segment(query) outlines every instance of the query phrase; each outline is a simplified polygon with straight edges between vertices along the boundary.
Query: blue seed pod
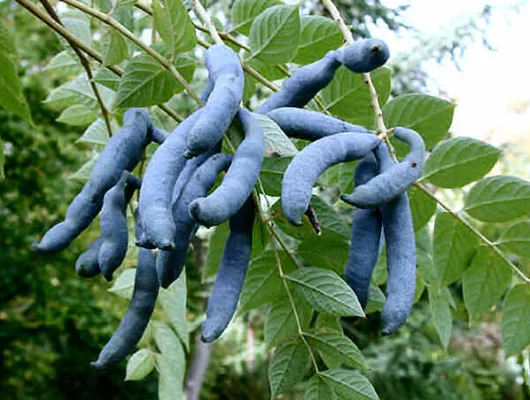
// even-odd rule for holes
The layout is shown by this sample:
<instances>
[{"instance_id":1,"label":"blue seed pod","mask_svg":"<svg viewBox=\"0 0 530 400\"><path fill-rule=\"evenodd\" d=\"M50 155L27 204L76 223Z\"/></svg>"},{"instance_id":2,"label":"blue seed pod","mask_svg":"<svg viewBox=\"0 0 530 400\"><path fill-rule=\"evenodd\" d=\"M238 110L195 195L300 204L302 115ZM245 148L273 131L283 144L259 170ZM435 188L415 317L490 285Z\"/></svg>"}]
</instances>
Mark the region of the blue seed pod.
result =
<instances>
[{"instance_id":1,"label":"blue seed pod","mask_svg":"<svg viewBox=\"0 0 530 400\"><path fill-rule=\"evenodd\" d=\"M173 240L175 244L174 249L167 251L163 250L158 253L156 267L159 281L161 286L165 288L178 278L183 268L189 244L197 224L191 217L188 211L190 203L198 197L203 196L208 192L215 183L217 175L222 171L227 169L232 159L232 156L218 153L212 156L199 167L197 169L182 191L180 195L172 205L172 214L175 227L175 235Z\"/></svg>"},{"instance_id":2,"label":"blue seed pod","mask_svg":"<svg viewBox=\"0 0 530 400\"><path fill-rule=\"evenodd\" d=\"M100 247L104 240L100 235L91 243L86 251L80 255L76 261L75 269L77 274L82 277L87 278L91 278L97 276L100 272L98 260L98 256Z\"/></svg>"},{"instance_id":3,"label":"blue seed pod","mask_svg":"<svg viewBox=\"0 0 530 400\"><path fill-rule=\"evenodd\" d=\"M384 41L374 38L370 38L366 39L360 39L349 45L341 48L336 51L336 58L340 63L353 72L358 73L363 73L370 72L386 63L390 55L388 46Z\"/></svg>"},{"instance_id":4,"label":"blue seed pod","mask_svg":"<svg viewBox=\"0 0 530 400\"><path fill-rule=\"evenodd\" d=\"M97 361L90 364L94 367L100 369L106 368L114 364L121 362L127 355L133 351L136 345L141 338L147 326L155 306L159 288L156 272L154 255L148 250L140 248L137 265L135 281L132 298L128 309L110 340L104 347L99 356ZM138 222L136 233L137 239L141 234L141 227ZM137 216L137 221L141 220Z\"/></svg>"},{"instance_id":5,"label":"blue seed pod","mask_svg":"<svg viewBox=\"0 0 530 400\"><path fill-rule=\"evenodd\" d=\"M100 217L101 237L103 241L100 246L98 257L98 261L99 267L104 277L109 281L112 279L112 274L121 264L126 255L128 242L128 230L126 214L126 204L125 190L127 178L129 173L124 171L122 177L118 183L104 195L104 199L103 206Z\"/></svg>"},{"instance_id":6,"label":"blue seed pod","mask_svg":"<svg viewBox=\"0 0 530 400\"><path fill-rule=\"evenodd\" d=\"M183 154L186 148L186 142L188 134L204 110L200 109L181 122L169 137L156 149L151 158L144 175L142 188L139 199L139 206L145 237L144 246L148 244L166 250L173 248L173 238L175 234L175 227L172 219L167 217L171 214L171 198L174 185L186 162Z\"/></svg>"},{"instance_id":7,"label":"blue seed pod","mask_svg":"<svg viewBox=\"0 0 530 400\"><path fill-rule=\"evenodd\" d=\"M381 207L382 218L387 251L387 260L388 278L386 286L387 298L382 311L383 335L387 335L397 331L400 326L404 324L412 308L415 293L416 275L416 252L414 232L412 218L407 194L404 193ZM394 163L385 146L380 146L385 148L377 151L381 173L385 173L393 168Z\"/></svg>"},{"instance_id":8,"label":"blue seed pod","mask_svg":"<svg viewBox=\"0 0 530 400\"><path fill-rule=\"evenodd\" d=\"M259 114L265 114L277 108L284 107L295 107L299 108L303 107L322 89L330 83L341 64L337 59L335 51L330 51L320 60L302 67L293 73L283 84L279 91L270 96L256 111Z\"/></svg>"},{"instance_id":9,"label":"blue seed pod","mask_svg":"<svg viewBox=\"0 0 530 400\"><path fill-rule=\"evenodd\" d=\"M152 141L158 144L162 144L169 135L169 133L163 129L154 126L151 134L152 138Z\"/></svg>"},{"instance_id":10,"label":"blue seed pod","mask_svg":"<svg viewBox=\"0 0 530 400\"><path fill-rule=\"evenodd\" d=\"M374 268L378 260L382 244L381 236L382 220L380 209L355 209L352 214L351 242L348 260L344 272L346 281L356 294L361 305L364 309L368 303L370 288L370 283ZM378 169L377 162L372 152L366 155L356 167L355 174L355 187L364 184L377 175Z\"/></svg>"},{"instance_id":11,"label":"blue seed pod","mask_svg":"<svg viewBox=\"0 0 530 400\"><path fill-rule=\"evenodd\" d=\"M267 116L277 123L285 134L289 137L313 141L320 139L320 138L343 132L368 133L374 133L359 125L353 125L339 119L325 115L319 112L290 107L281 107L268 112Z\"/></svg>"},{"instance_id":12,"label":"blue seed pod","mask_svg":"<svg viewBox=\"0 0 530 400\"><path fill-rule=\"evenodd\" d=\"M124 170L132 171L141 159L144 150L150 139L149 133L152 129L151 121L145 110L133 108L126 112L123 119L124 124L120 130L110 138L93 168L89 180L78 195L73 200L67 211L65 220L57 224L45 233L40 243L34 242L33 247L40 252L51 253L60 251L67 247L83 230L87 228L100 211L103 203L103 197L106 192L119 181Z\"/></svg>"},{"instance_id":13,"label":"blue seed pod","mask_svg":"<svg viewBox=\"0 0 530 400\"><path fill-rule=\"evenodd\" d=\"M206 65L213 83L213 87L201 115L189 133L185 158L190 158L212 149L222 138L238 110L242 99L244 84L244 76L239 57L229 46L217 44L210 47L206 52ZM209 88L207 84L204 94L208 92Z\"/></svg>"},{"instance_id":14,"label":"blue seed pod","mask_svg":"<svg viewBox=\"0 0 530 400\"><path fill-rule=\"evenodd\" d=\"M243 205L252 192L258 178L264 156L264 135L259 123L248 110L241 108L238 114L246 136L235 152L232 163L219 187L207 197L198 198L191 203L189 209L190 213L195 220L206 227L217 225L227 220L237 212Z\"/></svg>"},{"instance_id":15,"label":"blue seed pod","mask_svg":"<svg viewBox=\"0 0 530 400\"><path fill-rule=\"evenodd\" d=\"M89 278L97 276L101 272L98 259L100 247L104 240L103 236L99 236L91 243L86 251L79 256L76 262L76 272L82 277ZM125 203L128 204L136 190L140 188L141 184L141 179L138 178L131 174L126 175L125 198Z\"/></svg>"},{"instance_id":16,"label":"blue seed pod","mask_svg":"<svg viewBox=\"0 0 530 400\"><path fill-rule=\"evenodd\" d=\"M389 202L405 192L419 177L424 164L425 145L420 135L411 129L397 127L394 131L394 137L407 143L410 148L408 155L400 162L392 166L365 184L358 187L350 194L344 194L340 198L347 203L360 208L373 208ZM380 146L376 152L376 157L381 152L388 152L386 146Z\"/></svg>"},{"instance_id":17,"label":"blue seed pod","mask_svg":"<svg viewBox=\"0 0 530 400\"><path fill-rule=\"evenodd\" d=\"M318 177L328 168L338 163L356 160L362 158L380 144L381 140L376 135L351 133L345 132L322 138L308 145L294 157L285 172L282 183L281 203L285 215L290 222L295 225L301 225L302 218L309 204L313 187Z\"/></svg>"},{"instance_id":18,"label":"blue seed pod","mask_svg":"<svg viewBox=\"0 0 530 400\"><path fill-rule=\"evenodd\" d=\"M212 294L208 302L207 311L207 320L202 324L201 340L208 343L219 337L225 329L233 316L236 309L250 259L252 248L252 233L255 214L254 204L250 196L243 206L230 220L230 233L227 239Z\"/></svg>"},{"instance_id":19,"label":"blue seed pod","mask_svg":"<svg viewBox=\"0 0 530 400\"><path fill-rule=\"evenodd\" d=\"M209 158L215 154L220 153L222 148L222 140L213 149L209 151L191 159L187 160L186 164L184 168L178 178L173 188L172 197L171 203L173 204L177 202L180 195L185 186L186 186L197 169L199 167Z\"/></svg>"}]
</instances>

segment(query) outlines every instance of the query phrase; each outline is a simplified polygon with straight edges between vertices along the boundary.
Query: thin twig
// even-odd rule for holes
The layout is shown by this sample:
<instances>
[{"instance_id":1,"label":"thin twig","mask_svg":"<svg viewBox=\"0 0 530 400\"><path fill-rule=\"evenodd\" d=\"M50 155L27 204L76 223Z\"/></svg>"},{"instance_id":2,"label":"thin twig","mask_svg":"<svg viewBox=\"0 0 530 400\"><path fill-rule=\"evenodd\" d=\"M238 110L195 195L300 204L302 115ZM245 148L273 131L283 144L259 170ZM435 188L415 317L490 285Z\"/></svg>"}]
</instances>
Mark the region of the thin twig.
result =
<instances>
[{"instance_id":1,"label":"thin twig","mask_svg":"<svg viewBox=\"0 0 530 400\"><path fill-rule=\"evenodd\" d=\"M371 78L370 73L363 73L363 78L369 92L371 99L371 105L376 117L377 130L381 138L386 140L387 130L383 118L383 114L379 102L376 91ZM345 23L338 9L332 0L322 0L322 2L331 15L335 22L338 26L342 33L344 38L344 42L351 45L354 41L353 35L351 31ZM388 147L393 151L392 145Z\"/></svg>"},{"instance_id":2,"label":"thin twig","mask_svg":"<svg viewBox=\"0 0 530 400\"><path fill-rule=\"evenodd\" d=\"M67 30L30 1L28 0L16 0L19 4L44 23L59 35L65 39L73 43L81 50L97 62L101 64L103 63L103 59L100 53L80 41ZM173 110L166 105L162 104L157 106L176 121L180 122L184 119ZM116 75L120 77L124 74L124 70L117 66L104 66Z\"/></svg>"},{"instance_id":3,"label":"thin twig","mask_svg":"<svg viewBox=\"0 0 530 400\"><path fill-rule=\"evenodd\" d=\"M278 253L278 249L274 245L274 252L277 263L277 265L281 280L290 303L294 318L296 323L298 334L301 339L307 348L310 355L311 360L316 373L318 374L319 370L316 358L304 334L303 328L298 313L295 301L293 295L289 286L282 267L281 259Z\"/></svg>"},{"instance_id":4,"label":"thin twig","mask_svg":"<svg viewBox=\"0 0 530 400\"><path fill-rule=\"evenodd\" d=\"M109 112L106 107L103 101L96 83L93 78L93 73L91 68L90 63L86 56L82 53L78 46L72 41L67 38L65 38L74 51L78 57L87 75L90 84L100 108L107 129L110 137L112 136L112 130L109 116ZM51 4L46 0L40 0L40 1L48 13L58 24L63 25L61 20L59 16L55 11Z\"/></svg>"},{"instance_id":5,"label":"thin twig","mask_svg":"<svg viewBox=\"0 0 530 400\"><path fill-rule=\"evenodd\" d=\"M496 244L491 241L471 224L454 211L446 204L435 196L426 186L417 182L413 185L435 201L456 220L467 228L487 246L491 248L497 255L503 259L506 263L525 283L530 284L530 279L500 250Z\"/></svg>"},{"instance_id":6,"label":"thin twig","mask_svg":"<svg viewBox=\"0 0 530 400\"><path fill-rule=\"evenodd\" d=\"M196 14L199 18L204 24L208 30L210 35L215 43L219 44L223 44L223 40L222 40L209 15L199 0L194 0L192 4Z\"/></svg>"},{"instance_id":7,"label":"thin twig","mask_svg":"<svg viewBox=\"0 0 530 400\"><path fill-rule=\"evenodd\" d=\"M175 79L179 82L194 101L200 106L204 105L197 93L193 90L182 76L176 69L172 63L161 55L156 51L144 43L139 39L129 30L115 19L109 15L86 5L76 0L60 0L63 2L81 11L94 17L117 31L126 37L143 50L159 63L163 68L170 72Z\"/></svg>"}]
</instances>

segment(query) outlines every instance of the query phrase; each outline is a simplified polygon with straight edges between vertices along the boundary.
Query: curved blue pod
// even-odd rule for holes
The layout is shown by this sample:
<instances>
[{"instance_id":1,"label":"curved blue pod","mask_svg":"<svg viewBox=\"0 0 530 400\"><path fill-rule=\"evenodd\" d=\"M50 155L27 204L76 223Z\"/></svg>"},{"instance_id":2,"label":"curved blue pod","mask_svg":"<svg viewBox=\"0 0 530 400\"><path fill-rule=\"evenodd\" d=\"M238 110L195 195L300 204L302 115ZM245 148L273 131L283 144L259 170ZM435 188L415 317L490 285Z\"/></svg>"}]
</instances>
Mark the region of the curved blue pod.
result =
<instances>
[{"instance_id":1,"label":"curved blue pod","mask_svg":"<svg viewBox=\"0 0 530 400\"><path fill-rule=\"evenodd\" d=\"M145 237L144 246L151 245L160 249L168 250L174 246L173 239L175 232L175 227L172 219L167 217L171 214L171 198L174 185L186 162L184 155L187 137L191 129L203 113L203 108L188 116L156 150L153 154L148 165L143 178L143 184L139 199L139 206Z\"/></svg>"},{"instance_id":2,"label":"curved blue pod","mask_svg":"<svg viewBox=\"0 0 530 400\"><path fill-rule=\"evenodd\" d=\"M76 273L82 277L89 278L97 276L101 272L98 259L99 251L101 246L105 239L101 236L99 236L91 243L86 251L80 255L76 261ZM124 191L125 199L125 204L128 204L136 190L140 188L141 184L141 180L132 174L127 174L126 179L126 183Z\"/></svg>"},{"instance_id":3,"label":"curved blue pod","mask_svg":"<svg viewBox=\"0 0 530 400\"><path fill-rule=\"evenodd\" d=\"M343 132L368 133L373 133L364 127L358 125L354 125L331 116L326 115L319 112L290 107L281 107L268 112L267 116L277 123L284 133L289 137L313 141L320 139L320 138Z\"/></svg>"},{"instance_id":4,"label":"curved blue pod","mask_svg":"<svg viewBox=\"0 0 530 400\"><path fill-rule=\"evenodd\" d=\"M335 51L330 51L320 60L302 67L295 71L292 76L285 80L281 88L273 94L257 109L256 113L261 114L265 114L277 108L284 107L303 107L322 89L330 83L341 64L337 59Z\"/></svg>"},{"instance_id":5,"label":"curved blue pod","mask_svg":"<svg viewBox=\"0 0 530 400\"><path fill-rule=\"evenodd\" d=\"M207 317L202 326L201 340L208 343L213 341L223 333L235 312L249 263L252 250L252 234L255 215L255 209L253 201L250 196L243 206L230 220L230 233L227 239L212 294L207 304Z\"/></svg>"},{"instance_id":6,"label":"curved blue pod","mask_svg":"<svg viewBox=\"0 0 530 400\"><path fill-rule=\"evenodd\" d=\"M197 198L190 205L189 212L196 221L207 227L217 225L227 220L237 212L243 205L252 192L258 178L264 156L265 145L264 140L264 134L259 123L248 110L241 108L238 114L246 136L235 152L231 165L222 182L209 196Z\"/></svg>"},{"instance_id":7,"label":"curved blue pod","mask_svg":"<svg viewBox=\"0 0 530 400\"><path fill-rule=\"evenodd\" d=\"M209 151L191 159L187 160L185 166L174 185L172 194L172 198L171 203L174 204L178 199L184 188L188 183L195 172L206 160L215 154L221 152L222 146L222 140L213 149Z\"/></svg>"},{"instance_id":8,"label":"curved blue pod","mask_svg":"<svg viewBox=\"0 0 530 400\"><path fill-rule=\"evenodd\" d=\"M133 294L127 311L121 321L118 327L111 338L100 353L97 361L90 364L94 367L101 369L106 368L114 364L121 362L127 355L133 351L136 345L141 338L147 326L155 306L159 288L156 272L155 263L155 257L150 250L140 248L139 251ZM141 234L141 227L137 223L136 234L137 239ZM141 220L137 216L137 221Z\"/></svg>"},{"instance_id":9,"label":"curved blue pod","mask_svg":"<svg viewBox=\"0 0 530 400\"><path fill-rule=\"evenodd\" d=\"M381 237L382 219L380 209L355 209L352 214L351 244L349 250L348 260L344 272L346 281L356 294L361 305L364 309L368 303L371 277L379 256L382 243ZM355 186L364 184L377 175L378 171L378 167L376 159L372 151L360 161L355 170Z\"/></svg>"},{"instance_id":10,"label":"curved blue pod","mask_svg":"<svg viewBox=\"0 0 530 400\"><path fill-rule=\"evenodd\" d=\"M215 183L218 174L222 171L227 169L232 159L230 155L218 153L207 159L195 172L183 189L180 195L172 205L172 214L175 227L175 235L173 240L175 245L172 250L164 251L160 251L157 258L156 267L159 281L161 286L165 288L178 278L183 268L190 240L197 224L191 217L188 211L189 206L192 201L198 197L203 196L208 192Z\"/></svg>"},{"instance_id":11,"label":"curved blue pod","mask_svg":"<svg viewBox=\"0 0 530 400\"><path fill-rule=\"evenodd\" d=\"M398 139L408 144L410 148L408 155L400 162L392 166L365 184L358 187L350 194L341 195L341 199L347 203L360 208L370 208L377 207L390 201L406 191L420 176L424 163L425 146L422 137L416 132L408 128L397 127L394 131L394 136ZM382 146L376 153L376 157L380 151L387 151L386 146Z\"/></svg>"},{"instance_id":12,"label":"curved blue pod","mask_svg":"<svg viewBox=\"0 0 530 400\"><path fill-rule=\"evenodd\" d=\"M301 225L302 218L309 205L313 186L320 175L328 168L336 164L362 158L380 144L381 140L376 135L344 132L322 138L308 145L295 156L286 170L282 181L281 204L285 215L290 222L295 225Z\"/></svg>"},{"instance_id":13,"label":"curved blue pod","mask_svg":"<svg viewBox=\"0 0 530 400\"><path fill-rule=\"evenodd\" d=\"M163 129L154 126L151 135L152 137L152 141L158 144L162 144L167 138L169 135L169 133Z\"/></svg>"},{"instance_id":14,"label":"curved blue pod","mask_svg":"<svg viewBox=\"0 0 530 400\"><path fill-rule=\"evenodd\" d=\"M121 264L126 255L128 243L128 230L126 214L126 183L129 173L125 170L122 177L118 183L104 195L104 199L103 206L100 217L101 237L103 240L100 246L98 254L98 261L99 267L104 277L109 281L112 279L112 274Z\"/></svg>"},{"instance_id":15,"label":"curved blue pod","mask_svg":"<svg viewBox=\"0 0 530 400\"><path fill-rule=\"evenodd\" d=\"M185 157L190 158L214 148L223 137L239 108L243 96L244 76L239 57L230 47L222 44L217 44L210 47L206 52L206 66L209 72L209 79L214 83L209 96L205 96L210 89L211 82L207 84L202 97L209 97L201 115L188 135Z\"/></svg>"},{"instance_id":16,"label":"curved blue pod","mask_svg":"<svg viewBox=\"0 0 530 400\"><path fill-rule=\"evenodd\" d=\"M340 63L353 72L358 73L365 73L370 72L386 63L390 55L389 49L386 43L380 39L372 38L365 39L360 39L349 45L336 50L336 58Z\"/></svg>"},{"instance_id":17,"label":"curved blue pod","mask_svg":"<svg viewBox=\"0 0 530 400\"><path fill-rule=\"evenodd\" d=\"M77 258L75 266L76 273L80 276L86 278L91 278L97 276L100 272L99 264L98 259L99 250L104 240L100 235L89 245L88 249Z\"/></svg>"},{"instance_id":18,"label":"curved blue pod","mask_svg":"<svg viewBox=\"0 0 530 400\"><path fill-rule=\"evenodd\" d=\"M119 181L124 170L132 171L141 159L146 146L150 140L151 122L146 110L133 108L126 112L123 119L124 124L120 130L110 138L93 168L89 180L78 195L73 200L67 211L65 220L55 225L46 232L40 243L34 242L33 247L40 252L50 253L60 251L67 247L83 230L87 228L100 211L103 203L103 197L106 192Z\"/></svg>"},{"instance_id":19,"label":"curved blue pod","mask_svg":"<svg viewBox=\"0 0 530 400\"><path fill-rule=\"evenodd\" d=\"M404 324L412 308L415 293L416 277L416 248L412 217L407 194L403 193L393 200L381 206L384 235L386 243L388 279L386 285L386 293L387 299L382 310L382 335L388 335L398 330L400 326ZM391 170L395 165L385 145L379 147L376 152L382 174Z\"/></svg>"}]
</instances>

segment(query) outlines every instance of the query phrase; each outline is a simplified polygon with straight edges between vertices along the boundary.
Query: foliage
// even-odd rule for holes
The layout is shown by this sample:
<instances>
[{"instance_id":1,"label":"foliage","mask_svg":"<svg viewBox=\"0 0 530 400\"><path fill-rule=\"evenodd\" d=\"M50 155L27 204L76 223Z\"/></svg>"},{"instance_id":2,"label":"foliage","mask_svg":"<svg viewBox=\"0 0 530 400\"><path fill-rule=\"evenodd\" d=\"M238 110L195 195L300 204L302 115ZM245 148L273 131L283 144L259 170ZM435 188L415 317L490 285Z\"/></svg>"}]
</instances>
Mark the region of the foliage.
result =
<instances>
[{"instance_id":1,"label":"foliage","mask_svg":"<svg viewBox=\"0 0 530 400\"><path fill-rule=\"evenodd\" d=\"M454 330L461 338L462 322L488 318L500 323L505 354L518 355L530 344L530 331L526 322L530 297L524 259L528 254L517 243L528 240L530 182L508 175L487 176L499 160L501 150L472 138L448 138L455 105L447 100L415 93L390 98L391 72L385 66L372 74L386 125L413 128L421 134L430 152L422 178L409 190L418 250L417 304L415 314L422 313L421 328L413 317L407 330L426 329L410 339L405 333L387 341L379 338L377 314L384 301L384 259L380 261L365 319L353 292L341 278L349 243L349 210L336 195L350 188L354 170L349 164L334 167L321 177L314 203L324 234L315 237L307 220L300 229L289 225L275 203L287 161L305 143L292 141L267 117L260 118L266 135L267 156L258 191L271 196L264 205L272 221L256 224L253 256L241 297L239 314L254 316L268 307L255 324L265 328L258 340L263 345L256 369L246 377L257 389L250 392L310 398L389 398L402 390L406 398L426 396L415 388L428 386L430 397L446 398L460 392L478 394L482 389L473 363L454 369L462 359L452 355ZM2 118L6 179L1 182L0 226L13 234L1 236L0 257L8 265L2 272L2 296L6 307L0 315L3 346L2 386L16 398L45 395L51 398L94 396L90 389L106 391L106 396L125 396L115 381L118 369L103 374L88 370L88 364L116 324L116 306L102 305L108 298L100 285L82 282L72 277L73 259L88 243L78 241L72 249L56 257L37 256L29 250L33 236L62 215L77 183L62 179L78 168L73 178L85 181L96 158L127 107L148 107L155 123L169 130L176 125L156 104L183 114L190 110L198 88L203 84L200 46L207 47L210 39L190 18L188 1L168 0L155 2L152 9L142 6L143 17L135 18L134 2L97 2L94 6L109 16L100 19L96 10L81 3L82 12L71 7L57 8L69 37L101 55L100 63L89 64L95 79L91 82L64 38L50 49L51 59L45 68L62 84L48 90L45 110L39 103L42 93L37 79L25 94L35 126L5 113ZM245 68L246 104L254 110L273 81L339 46L340 31L326 20L300 14L298 7L257 0L235 0L225 22L216 20L229 44L238 50ZM188 273L163 292L142 346L127 362L125 377L131 381L147 378L147 384L137 383L127 398L153 393L157 384L159 399L181 398L190 345L188 335L198 327L203 301L199 274L188 267ZM371 98L362 78L342 69L309 107L327 111L350 122L375 128ZM198 266L205 278L213 275L228 230L221 226L211 234L207 262L189 258L189 264ZM21 89L12 57L9 74L13 97L3 97L2 105L14 114L31 119L20 102ZM402 25L395 14L377 1L360 12L366 12L395 30ZM120 297L130 298L134 275L126 268L109 290ZM237 382L234 370L216 363L221 371L206 384L206 394L212 399L222 376ZM462 195L463 210L455 210L442 199L450 192ZM16 46L4 27L0 57ZM64 135L50 117L51 109L61 113L57 120L70 126ZM155 28L154 43L146 44L139 39L151 26ZM222 387L226 397L243 396L237 385ZM68 370L70 361L82 357L82 370ZM135 246L130 247L125 267L134 266ZM514 382L500 379L492 392L502 390ZM73 146L76 137L89 151ZM267 389L262 386L265 373L269 380ZM405 150L394 143L398 155ZM20 32L32 31L26 24ZM38 349L30 353L24 346Z\"/></svg>"}]
</instances>

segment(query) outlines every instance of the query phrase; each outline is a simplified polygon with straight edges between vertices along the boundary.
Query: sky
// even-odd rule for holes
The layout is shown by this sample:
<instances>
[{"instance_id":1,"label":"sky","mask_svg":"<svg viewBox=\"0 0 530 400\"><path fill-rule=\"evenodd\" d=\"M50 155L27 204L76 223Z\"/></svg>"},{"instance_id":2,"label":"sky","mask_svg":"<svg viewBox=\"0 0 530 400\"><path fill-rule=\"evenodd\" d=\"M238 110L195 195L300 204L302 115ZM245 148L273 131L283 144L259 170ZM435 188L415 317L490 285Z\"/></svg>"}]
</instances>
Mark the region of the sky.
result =
<instances>
[{"instance_id":1,"label":"sky","mask_svg":"<svg viewBox=\"0 0 530 400\"><path fill-rule=\"evenodd\" d=\"M439 65L434 63L429 65L427 70L441 93L446 92L457 104L452 130L455 135L475 137L495 145L500 145L506 142L524 143L525 149L530 150L530 58L528 40L530 36L530 5L520 2L520 8L517 12L506 6L516 1L445 0L438 2L415 0L407 2L396 0L387 0L383 3L390 6L402 4L411 4L404 16L404 20L426 34L437 32L442 26L451 26L461 19L478 14L486 2L495 6L490 23L487 27L487 39L496 51L489 51L480 42L470 48L459 62L460 71L450 62ZM381 29L375 29L371 33L387 41L392 51L409 51L414 42L412 38L400 37Z\"/></svg>"}]
</instances>

